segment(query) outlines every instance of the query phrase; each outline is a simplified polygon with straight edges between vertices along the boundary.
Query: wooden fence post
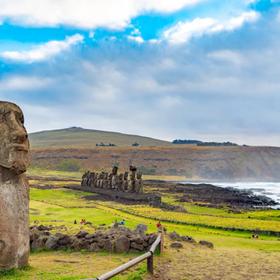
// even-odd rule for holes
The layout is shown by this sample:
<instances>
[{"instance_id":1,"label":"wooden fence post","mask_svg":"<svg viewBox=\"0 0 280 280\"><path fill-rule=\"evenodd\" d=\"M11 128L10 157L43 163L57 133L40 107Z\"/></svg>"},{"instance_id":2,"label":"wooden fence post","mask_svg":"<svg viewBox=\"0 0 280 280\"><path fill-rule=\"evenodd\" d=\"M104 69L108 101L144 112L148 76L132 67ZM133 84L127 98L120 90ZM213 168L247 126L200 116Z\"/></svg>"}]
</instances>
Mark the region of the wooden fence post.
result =
<instances>
[{"instance_id":1,"label":"wooden fence post","mask_svg":"<svg viewBox=\"0 0 280 280\"><path fill-rule=\"evenodd\" d=\"M147 269L149 273L153 275L153 252L149 258L147 258Z\"/></svg>"},{"instance_id":2,"label":"wooden fence post","mask_svg":"<svg viewBox=\"0 0 280 280\"><path fill-rule=\"evenodd\" d=\"M160 245L159 249L160 247L160 254L163 253L164 249L164 233L161 234L161 240Z\"/></svg>"}]
</instances>

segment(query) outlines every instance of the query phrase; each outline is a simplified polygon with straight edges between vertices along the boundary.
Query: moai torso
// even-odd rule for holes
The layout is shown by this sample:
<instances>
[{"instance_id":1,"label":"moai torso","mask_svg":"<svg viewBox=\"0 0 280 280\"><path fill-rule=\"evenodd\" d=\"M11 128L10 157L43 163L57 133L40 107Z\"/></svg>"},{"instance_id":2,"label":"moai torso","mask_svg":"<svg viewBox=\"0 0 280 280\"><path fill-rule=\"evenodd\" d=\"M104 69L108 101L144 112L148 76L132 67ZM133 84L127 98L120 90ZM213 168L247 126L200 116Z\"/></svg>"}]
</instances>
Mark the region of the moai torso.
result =
<instances>
[{"instance_id":1,"label":"moai torso","mask_svg":"<svg viewBox=\"0 0 280 280\"><path fill-rule=\"evenodd\" d=\"M96 178L96 174L94 172L90 172L89 175L89 180L88 187L93 188L95 184Z\"/></svg>"},{"instance_id":2,"label":"moai torso","mask_svg":"<svg viewBox=\"0 0 280 280\"><path fill-rule=\"evenodd\" d=\"M108 181L108 173L106 173L108 172L104 173L103 186L104 189L108 189L109 182Z\"/></svg>"},{"instance_id":3,"label":"moai torso","mask_svg":"<svg viewBox=\"0 0 280 280\"><path fill-rule=\"evenodd\" d=\"M143 187L142 174L141 172L137 172L136 177L136 192L138 193L142 193L144 192Z\"/></svg>"},{"instance_id":4,"label":"moai torso","mask_svg":"<svg viewBox=\"0 0 280 280\"><path fill-rule=\"evenodd\" d=\"M123 188L122 186L123 191L127 192L129 188L128 175L130 174L127 172L124 173L123 184Z\"/></svg>"},{"instance_id":5,"label":"moai torso","mask_svg":"<svg viewBox=\"0 0 280 280\"><path fill-rule=\"evenodd\" d=\"M109 175L108 181L109 181L108 189L112 189L112 178L113 176L111 172Z\"/></svg>"},{"instance_id":6,"label":"moai torso","mask_svg":"<svg viewBox=\"0 0 280 280\"><path fill-rule=\"evenodd\" d=\"M103 177L104 175L102 171L99 175L97 182L97 188L102 188L103 186Z\"/></svg>"},{"instance_id":7,"label":"moai torso","mask_svg":"<svg viewBox=\"0 0 280 280\"><path fill-rule=\"evenodd\" d=\"M118 173L117 175L118 171L118 167L114 166L112 170L112 189L117 190L118 188Z\"/></svg>"},{"instance_id":8,"label":"moai torso","mask_svg":"<svg viewBox=\"0 0 280 280\"><path fill-rule=\"evenodd\" d=\"M88 171L84 173L82 177L82 179L81 186L83 187L87 186L88 178L90 172Z\"/></svg>"},{"instance_id":9,"label":"moai torso","mask_svg":"<svg viewBox=\"0 0 280 280\"><path fill-rule=\"evenodd\" d=\"M130 166L130 182L129 191L131 192L135 192L136 190L136 176L137 168L133 166Z\"/></svg>"},{"instance_id":10,"label":"moai torso","mask_svg":"<svg viewBox=\"0 0 280 280\"><path fill-rule=\"evenodd\" d=\"M124 174L120 173L122 174L119 174L118 181L118 191L124 192L122 191L124 191L123 186Z\"/></svg>"},{"instance_id":11,"label":"moai torso","mask_svg":"<svg viewBox=\"0 0 280 280\"><path fill-rule=\"evenodd\" d=\"M29 187L25 174L29 161L29 143L27 133L24 127L24 121L22 112L19 107L14 104L6 102L0 102L0 192L0 270L4 270L26 266L28 264L29 250Z\"/></svg>"}]
</instances>

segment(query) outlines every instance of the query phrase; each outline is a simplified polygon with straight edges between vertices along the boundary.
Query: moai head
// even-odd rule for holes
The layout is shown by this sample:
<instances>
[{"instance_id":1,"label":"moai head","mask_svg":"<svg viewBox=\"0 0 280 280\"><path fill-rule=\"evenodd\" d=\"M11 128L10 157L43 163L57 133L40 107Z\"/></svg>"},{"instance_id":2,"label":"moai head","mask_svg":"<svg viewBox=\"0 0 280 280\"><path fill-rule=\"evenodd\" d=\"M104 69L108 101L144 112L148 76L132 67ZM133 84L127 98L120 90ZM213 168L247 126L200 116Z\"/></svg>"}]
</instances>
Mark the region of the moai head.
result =
<instances>
[{"instance_id":1,"label":"moai head","mask_svg":"<svg viewBox=\"0 0 280 280\"><path fill-rule=\"evenodd\" d=\"M83 179L87 178L90 172L88 171L87 171L83 174L82 179Z\"/></svg>"},{"instance_id":2,"label":"moai head","mask_svg":"<svg viewBox=\"0 0 280 280\"><path fill-rule=\"evenodd\" d=\"M24 119L23 114L20 108L16 105L12 103L0 101L0 166L13 171L17 174L21 174L25 172L28 166L29 162L29 145L28 136L26 130L24 126Z\"/></svg>"},{"instance_id":3,"label":"moai head","mask_svg":"<svg viewBox=\"0 0 280 280\"><path fill-rule=\"evenodd\" d=\"M119 175L119 179L121 182L124 178L124 174L122 173L120 174Z\"/></svg>"},{"instance_id":4,"label":"moai head","mask_svg":"<svg viewBox=\"0 0 280 280\"><path fill-rule=\"evenodd\" d=\"M134 166L130 165L129 170L132 172L136 172L137 170L138 169Z\"/></svg>"},{"instance_id":5,"label":"moai head","mask_svg":"<svg viewBox=\"0 0 280 280\"><path fill-rule=\"evenodd\" d=\"M136 176L138 180L141 180L142 178L142 173L141 172L137 172L137 175Z\"/></svg>"},{"instance_id":6,"label":"moai head","mask_svg":"<svg viewBox=\"0 0 280 280\"><path fill-rule=\"evenodd\" d=\"M108 173L106 171L104 174L104 179L107 180L108 178Z\"/></svg>"},{"instance_id":7,"label":"moai head","mask_svg":"<svg viewBox=\"0 0 280 280\"><path fill-rule=\"evenodd\" d=\"M113 175L117 175L118 169L117 165L116 167L115 165L112 169L112 173Z\"/></svg>"}]
</instances>

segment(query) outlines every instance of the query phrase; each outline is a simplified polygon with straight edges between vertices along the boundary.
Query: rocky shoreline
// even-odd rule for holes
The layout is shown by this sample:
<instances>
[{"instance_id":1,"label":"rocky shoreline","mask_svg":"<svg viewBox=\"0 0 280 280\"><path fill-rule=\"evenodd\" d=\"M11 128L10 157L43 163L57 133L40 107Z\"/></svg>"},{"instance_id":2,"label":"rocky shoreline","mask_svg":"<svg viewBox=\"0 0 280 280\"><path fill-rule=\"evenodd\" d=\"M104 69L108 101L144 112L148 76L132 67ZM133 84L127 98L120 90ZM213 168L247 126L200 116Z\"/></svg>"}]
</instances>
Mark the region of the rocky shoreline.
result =
<instances>
[{"instance_id":1,"label":"rocky shoreline","mask_svg":"<svg viewBox=\"0 0 280 280\"><path fill-rule=\"evenodd\" d=\"M166 193L177 194L177 202L189 202L194 203L205 206L218 208L226 206L239 209L268 208L278 205L277 202L265 196L255 195L252 191L248 190L239 190L235 188L228 187L228 188L219 187L211 184L207 184L201 183L202 184L184 183L169 182L159 181L147 181L145 184L156 191Z\"/></svg>"}]
</instances>

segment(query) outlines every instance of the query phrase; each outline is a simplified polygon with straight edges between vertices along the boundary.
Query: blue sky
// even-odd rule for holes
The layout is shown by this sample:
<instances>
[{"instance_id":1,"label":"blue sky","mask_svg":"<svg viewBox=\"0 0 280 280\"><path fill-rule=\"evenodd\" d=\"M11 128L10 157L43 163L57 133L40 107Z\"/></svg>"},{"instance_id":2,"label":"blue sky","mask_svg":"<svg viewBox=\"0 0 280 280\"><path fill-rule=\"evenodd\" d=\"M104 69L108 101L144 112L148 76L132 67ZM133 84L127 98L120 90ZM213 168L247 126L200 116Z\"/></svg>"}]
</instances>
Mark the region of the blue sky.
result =
<instances>
[{"instance_id":1,"label":"blue sky","mask_svg":"<svg viewBox=\"0 0 280 280\"><path fill-rule=\"evenodd\" d=\"M0 0L0 99L16 102L23 108L26 116L26 126L30 132L75 126L143 135L170 140L177 138L198 139L209 141L232 141L243 144L280 146L280 78L280 0L230 0L226 1L210 0L79 0Z\"/></svg>"}]
</instances>

